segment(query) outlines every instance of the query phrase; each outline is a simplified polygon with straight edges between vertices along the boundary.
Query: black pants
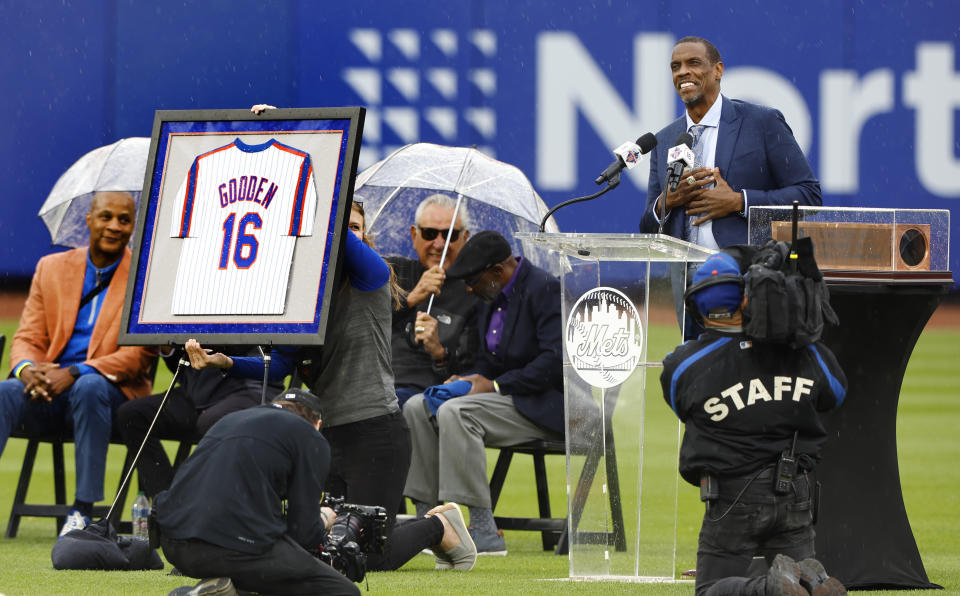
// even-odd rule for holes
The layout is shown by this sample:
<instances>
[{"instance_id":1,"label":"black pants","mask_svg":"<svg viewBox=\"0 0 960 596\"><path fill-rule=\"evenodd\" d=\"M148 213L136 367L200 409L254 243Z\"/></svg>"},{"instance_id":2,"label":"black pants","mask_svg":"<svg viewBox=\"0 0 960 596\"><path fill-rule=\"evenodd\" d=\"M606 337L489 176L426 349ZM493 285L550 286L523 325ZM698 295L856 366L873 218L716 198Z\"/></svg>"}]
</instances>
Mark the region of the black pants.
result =
<instances>
[{"instance_id":1,"label":"black pants","mask_svg":"<svg viewBox=\"0 0 960 596\"><path fill-rule=\"evenodd\" d=\"M223 397L204 410L198 410L189 395L180 388L173 388L170 393L153 429L151 438L147 441L137 465L139 486L151 499L160 491L167 490L173 481L174 471L165 450L157 436L201 436L221 418L230 413L258 405L261 397L255 391L239 392ZM162 393L125 402L117 411L117 424L126 446L136 454L163 399Z\"/></svg>"},{"instance_id":2,"label":"black pants","mask_svg":"<svg viewBox=\"0 0 960 596\"><path fill-rule=\"evenodd\" d=\"M410 464L411 452L410 431L401 413L398 412L321 430L331 446L331 464L326 486L327 492L334 496L343 496L348 503L385 507L388 517L387 543L384 553L369 555L368 570L393 570L398 568L424 548L440 541L417 546L421 541L407 529L395 538L392 534L396 515L403 497L402 493Z\"/></svg>"},{"instance_id":3,"label":"black pants","mask_svg":"<svg viewBox=\"0 0 960 596\"><path fill-rule=\"evenodd\" d=\"M704 517L699 538L697 562L696 595L721 596L734 595L763 596L765 589L765 576L752 578L744 577L754 556L763 556L769 565L777 554L784 554L798 561L814 556L814 532L812 522L813 513L811 484L807 474L800 474L793 483L791 494L777 496L773 490L773 467L766 469L750 483L738 500L736 496L754 475L742 478L723 478L719 480L720 498L711 504Z\"/></svg>"},{"instance_id":4,"label":"black pants","mask_svg":"<svg viewBox=\"0 0 960 596\"><path fill-rule=\"evenodd\" d=\"M237 589L264 594L291 595L302 594L332 596L337 595L359 596L360 590L349 580L330 566L311 555L285 534L267 552L260 554L245 553L228 549L198 540L174 540L161 536L160 541L165 557L187 576L199 579L229 576Z\"/></svg>"}]
</instances>

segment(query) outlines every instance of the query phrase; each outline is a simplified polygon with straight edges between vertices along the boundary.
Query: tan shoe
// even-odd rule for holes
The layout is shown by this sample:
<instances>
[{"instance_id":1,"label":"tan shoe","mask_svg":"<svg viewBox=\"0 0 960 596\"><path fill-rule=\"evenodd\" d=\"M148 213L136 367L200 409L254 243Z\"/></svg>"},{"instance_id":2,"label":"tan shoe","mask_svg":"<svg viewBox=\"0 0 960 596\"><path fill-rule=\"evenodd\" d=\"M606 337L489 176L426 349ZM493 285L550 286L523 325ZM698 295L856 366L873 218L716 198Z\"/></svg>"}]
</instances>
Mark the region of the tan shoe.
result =
<instances>
[{"instance_id":1,"label":"tan shoe","mask_svg":"<svg viewBox=\"0 0 960 596\"><path fill-rule=\"evenodd\" d=\"M451 502L431 509L425 516L441 515L447 523L444 524L445 534L448 525L458 538L458 543L454 546L445 550L439 545L433 547L436 560L436 569L450 569L468 571L474 567L477 557L477 549L467 529L466 523L459 505Z\"/></svg>"}]
</instances>

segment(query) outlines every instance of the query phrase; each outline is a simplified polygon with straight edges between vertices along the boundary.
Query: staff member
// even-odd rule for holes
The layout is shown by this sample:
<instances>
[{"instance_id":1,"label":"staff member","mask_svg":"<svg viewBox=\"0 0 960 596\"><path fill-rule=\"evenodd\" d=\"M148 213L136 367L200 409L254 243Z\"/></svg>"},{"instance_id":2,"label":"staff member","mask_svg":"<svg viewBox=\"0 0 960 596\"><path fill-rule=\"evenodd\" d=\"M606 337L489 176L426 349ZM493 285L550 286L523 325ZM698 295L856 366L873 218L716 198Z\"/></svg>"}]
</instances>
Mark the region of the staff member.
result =
<instances>
[{"instance_id":1,"label":"staff member","mask_svg":"<svg viewBox=\"0 0 960 596\"><path fill-rule=\"evenodd\" d=\"M810 476L827 436L818 413L841 405L846 393L846 378L831 351L819 341L797 349L778 344L755 345L742 331L742 308L746 304L739 264L729 254L719 253L708 258L696 272L688 296L703 319L706 331L698 338L680 346L665 358L661 381L664 399L685 425L679 463L681 477L700 488L706 507L698 543L696 590L697 595L755 594L822 595L846 593L840 581L829 577L814 557L814 492ZM763 555L771 565L767 576L754 578L738 577L745 575L753 557Z\"/></svg>"}]
</instances>

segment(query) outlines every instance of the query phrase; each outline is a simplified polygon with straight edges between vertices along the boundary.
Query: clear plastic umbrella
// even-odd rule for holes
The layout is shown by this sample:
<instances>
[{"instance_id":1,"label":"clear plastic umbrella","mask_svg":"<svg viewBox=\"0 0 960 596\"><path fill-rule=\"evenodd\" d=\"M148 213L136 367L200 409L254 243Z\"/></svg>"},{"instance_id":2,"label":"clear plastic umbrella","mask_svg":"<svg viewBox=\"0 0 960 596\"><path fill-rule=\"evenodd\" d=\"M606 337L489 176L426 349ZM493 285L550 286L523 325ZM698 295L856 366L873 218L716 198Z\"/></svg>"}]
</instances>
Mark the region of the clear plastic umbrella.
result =
<instances>
[{"instance_id":1,"label":"clear plastic umbrella","mask_svg":"<svg viewBox=\"0 0 960 596\"><path fill-rule=\"evenodd\" d=\"M548 209L526 176L517 167L493 159L474 148L454 147L423 143L404 146L360 173L355 186L355 198L363 203L369 231L375 238L379 253L416 257L409 232L417 205L431 194L443 193L461 201L462 207L466 211L471 231L496 230L510 242L516 254L521 254L536 265L548 270L556 269L546 250L529 253L513 235L517 232L535 232ZM547 223L546 232L559 232L552 217Z\"/></svg>"},{"instance_id":2,"label":"clear plastic umbrella","mask_svg":"<svg viewBox=\"0 0 960 596\"><path fill-rule=\"evenodd\" d=\"M72 248L86 245L90 239L85 219L95 193L103 191L129 191L138 205L144 180L150 142L150 137L130 137L93 150L81 157L59 178L38 213L50 232L53 244Z\"/></svg>"}]
</instances>

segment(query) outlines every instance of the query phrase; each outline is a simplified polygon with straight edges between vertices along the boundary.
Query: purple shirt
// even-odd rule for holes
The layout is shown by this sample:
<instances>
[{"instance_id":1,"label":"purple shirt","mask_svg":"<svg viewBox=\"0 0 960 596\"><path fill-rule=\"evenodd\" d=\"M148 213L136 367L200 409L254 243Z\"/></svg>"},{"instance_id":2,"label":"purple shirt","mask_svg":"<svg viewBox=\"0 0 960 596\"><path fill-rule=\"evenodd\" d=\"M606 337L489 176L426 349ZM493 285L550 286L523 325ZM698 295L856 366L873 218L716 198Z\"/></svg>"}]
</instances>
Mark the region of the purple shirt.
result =
<instances>
[{"instance_id":1,"label":"purple shirt","mask_svg":"<svg viewBox=\"0 0 960 596\"><path fill-rule=\"evenodd\" d=\"M496 355L500 342L508 305L509 297L520 269L523 263L523 257L517 257L518 265L510 279L502 289L493 303L491 309L491 316L485 338L487 348L492 354Z\"/></svg>"}]
</instances>

